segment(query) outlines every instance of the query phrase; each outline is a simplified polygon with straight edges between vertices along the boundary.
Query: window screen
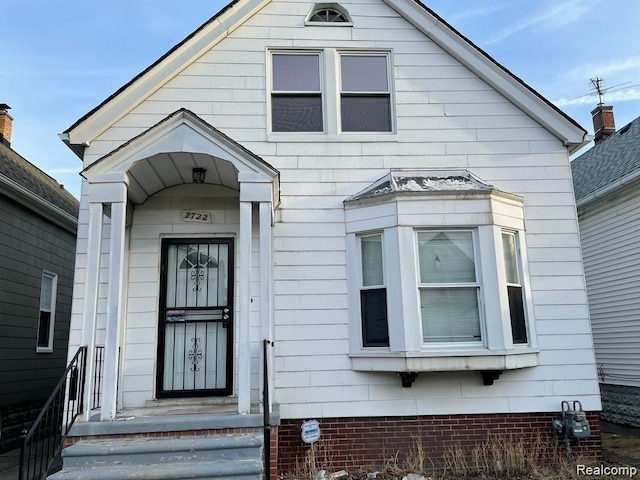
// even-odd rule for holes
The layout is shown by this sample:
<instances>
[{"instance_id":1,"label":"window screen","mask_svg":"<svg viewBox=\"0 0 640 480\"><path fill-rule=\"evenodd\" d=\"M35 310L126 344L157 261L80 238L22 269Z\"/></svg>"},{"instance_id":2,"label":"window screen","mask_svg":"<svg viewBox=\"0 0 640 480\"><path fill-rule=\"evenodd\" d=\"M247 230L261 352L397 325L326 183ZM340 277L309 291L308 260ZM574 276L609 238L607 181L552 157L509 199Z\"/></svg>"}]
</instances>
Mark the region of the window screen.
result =
<instances>
[{"instance_id":1,"label":"window screen","mask_svg":"<svg viewBox=\"0 0 640 480\"><path fill-rule=\"evenodd\" d=\"M390 90L388 72L388 55L360 55L342 54L341 59L341 117L342 131L391 131L391 113Z\"/></svg>"},{"instance_id":2,"label":"window screen","mask_svg":"<svg viewBox=\"0 0 640 480\"><path fill-rule=\"evenodd\" d=\"M272 55L272 102L271 106L272 126L272 132L323 132L323 116L320 71L320 55L316 53L305 53L297 54L284 53Z\"/></svg>"}]
</instances>

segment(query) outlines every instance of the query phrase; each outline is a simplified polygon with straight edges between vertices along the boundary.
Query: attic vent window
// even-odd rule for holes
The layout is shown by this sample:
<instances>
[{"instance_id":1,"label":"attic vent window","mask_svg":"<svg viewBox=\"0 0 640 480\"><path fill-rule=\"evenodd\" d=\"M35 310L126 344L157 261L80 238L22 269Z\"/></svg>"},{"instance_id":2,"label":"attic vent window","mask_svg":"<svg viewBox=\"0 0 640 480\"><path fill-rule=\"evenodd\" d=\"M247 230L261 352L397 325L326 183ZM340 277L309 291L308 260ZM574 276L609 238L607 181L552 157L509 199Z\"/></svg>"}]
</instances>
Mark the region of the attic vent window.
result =
<instances>
[{"instance_id":1,"label":"attic vent window","mask_svg":"<svg viewBox=\"0 0 640 480\"><path fill-rule=\"evenodd\" d=\"M323 4L321 5L316 5L307 18L305 24L322 25L345 26L353 25L347 11L337 4Z\"/></svg>"}]
</instances>

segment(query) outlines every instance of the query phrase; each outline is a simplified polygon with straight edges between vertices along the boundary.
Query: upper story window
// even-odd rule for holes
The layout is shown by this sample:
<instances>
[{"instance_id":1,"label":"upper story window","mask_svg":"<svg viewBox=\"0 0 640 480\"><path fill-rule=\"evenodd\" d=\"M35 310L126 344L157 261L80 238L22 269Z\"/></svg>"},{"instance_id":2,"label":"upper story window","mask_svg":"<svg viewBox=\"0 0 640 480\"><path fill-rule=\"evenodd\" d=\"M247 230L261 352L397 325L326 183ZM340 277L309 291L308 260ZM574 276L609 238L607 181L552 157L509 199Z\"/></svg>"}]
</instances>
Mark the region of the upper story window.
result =
<instances>
[{"instance_id":1,"label":"upper story window","mask_svg":"<svg viewBox=\"0 0 640 480\"><path fill-rule=\"evenodd\" d=\"M391 132L391 107L388 68L388 55L364 54L340 54L341 60L341 85L340 94L341 130L347 132Z\"/></svg>"},{"instance_id":2,"label":"upper story window","mask_svg":"<svg viewBox=\"0 0 640 480\"><path fill-rule=\"evenodd\" d=\"M323 105L320 70L320 60L321 56L319 52L287 52L285 53L273 53L272 58L272 80L271 103L272 132L323 132Z\"/></svg>"},{"instance_id":3,"label":"upper story window","mask_svg":"<svg viewBox=\"0 0 640 480\"><path fill-rule=\"evenodd\" d=\"M477 342L481 340L478 300L480 287L477 279L473 237L472 231L423 231L417 233L419 281L419 292L422 326L423 342Z\"/></svg>"},{"instance_id":4,"label":"upper story window","mask_svg":"<svg viewBox=\"0 0 640 480\"><path fill-rule=\"evenodd\" d=\"M351 26L352 22L348 12L341 6L337 4L316 4L305 20L305 24L310 25L322 25L345 26Z\"/></svg>"},{"instance_id":5,"label":"upper story window","mask_svg":"<svg viewBox=\"0 0 640 480\"><path fill-rule=\"evenodd\" d=\"M295 141L301 141L300 133L322 133L329 135L364 133L393 133L393 103L390 52L352 51L342 51L332 48L327 48L320 51L296 50L272 51L270 55L270 131L275 134L296 133Z\"/></svg>"},{"instance_id":6,"label":"upper story window","mask_svg":"<svg viewBox=\"0 0 640 480\"><path fill-rule=\"evenodd\" d=\"M43 272L42 276L39 313L37 335L37 352L49 352L53 351L53 344L54 326L56 302L57 288L57 275L49 272Z\"/></svg>"}]
</instances>

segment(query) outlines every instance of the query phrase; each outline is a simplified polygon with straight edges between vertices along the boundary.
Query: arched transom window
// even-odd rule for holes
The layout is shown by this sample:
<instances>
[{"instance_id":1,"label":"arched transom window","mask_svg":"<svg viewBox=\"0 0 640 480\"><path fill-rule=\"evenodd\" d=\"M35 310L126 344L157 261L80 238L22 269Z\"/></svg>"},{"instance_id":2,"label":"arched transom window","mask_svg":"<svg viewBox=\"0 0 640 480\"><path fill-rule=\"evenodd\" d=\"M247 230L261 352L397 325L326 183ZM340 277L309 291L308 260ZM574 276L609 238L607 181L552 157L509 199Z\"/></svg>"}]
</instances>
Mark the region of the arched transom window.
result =
<instances>
[{"instance_id":1,"label":"arched transom window","mask_svg":"<svg viewBox=\"0 0 640 480\"><path fill-rule=\"evenodd\" d=\"M318 24L334 24L351 25L351 20L346 10L337 4L316 4L307 18L307 23Z\"/></svg>"}]
</instances>

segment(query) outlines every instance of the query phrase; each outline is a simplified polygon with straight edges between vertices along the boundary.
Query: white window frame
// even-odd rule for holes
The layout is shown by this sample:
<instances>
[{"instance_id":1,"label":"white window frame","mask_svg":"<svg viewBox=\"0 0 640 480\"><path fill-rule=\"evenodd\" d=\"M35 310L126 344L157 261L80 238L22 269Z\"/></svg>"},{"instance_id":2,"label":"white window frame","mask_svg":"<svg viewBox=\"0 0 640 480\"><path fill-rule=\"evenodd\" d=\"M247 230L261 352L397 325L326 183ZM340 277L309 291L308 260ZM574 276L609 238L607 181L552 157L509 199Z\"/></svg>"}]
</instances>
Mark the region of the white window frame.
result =
<instances>
[{"instance_id":1,"label":"white window frame","mask_svg":"<svg viewBox=\"0 0 640 480\"><path fill-rule=\"evenodd\" d=\"M268 133L279 136L300 135L318 136L326 134L327 128L327 106L325 77L326 79L324 53L322 49L274 49L268 51L268 70L267 74L268 88L267 114L268 128ZM322 111L322 117L323 127L322 131L302 131L282 132L273 130L273 108L272 106L274 95L283 94L288 94L293 95L298 94L302 95L312 93L309 91L276 91L273 84L274 74L274 64L273 57L276 55L290 55L294 56L311 55L317 55L319 67L320 100Z\"/></svg>"},{"instance_id":2,"label":"white window frame","mask_svg":"<svg viewBox=\"0 0 640 480\"><path fill-rule=\"evenodd\" d=\"M41 279L41 291L39 299L39 309L36 334L36 353L49 353L53 352L54 333L57 298L57 283L58 275L52 272L47 271L43 271ZM40 327L43 312L49 313L49 324L48 341L46 346L41 346L39 337ZM42 296L45 279L51 279L51 298L48 306L43 306L42 303L43 299Z\"/></svg>"},{"instance_id":3,"label":"white window frame","mask_svg":"<svg viewBox=\"0 0 640 480\"><path fill-rule=\"evenodd\" d=\"M339 132L344 135L361 134L389 134L395 132L395 121L393 96L391 56L390 51L376 51L366 50L362 51L354 50L337 50L337 74L336 79L338 86L338 90L337 94L338 100L336 121L337 121ZM343 96L372 96L389 98L389 121L390 129L387 131L374 131L370 130L354 131L344 131L342 128L342 100ZM342 59L349 56L356 57L370 56L371 57L384 57L386 61L387 90L378 92L354 91L344 92L342 82Z\"/></svg>"},{"instance_id":4,"label":"white window frame","mask_svg":"<svg viewBox=\"0 0 640 480\"><path fill-rule=\"evenodd\" d=\"M319 48L296 48L284 47L271 47L266 50L267 62L266 82L267 96L267 142L295 142L300 143L324 141L337 142L394 142L398 141L397 132L396 107L393 68L393 51L388 49L348 49L327 47ZM324 132L283 132L273 131L272 99L273 91L273 56L279 54L320 54L320 76ZM340 103L341 99L341 69L340 64L342 55L360 55L385 56L387 60L387 83L389 91L391 131L352 131L342 132L340 127L341 121Z\"/></svg>"},{"instance_id":5,"label":"white window frame","mask_svg":"<svg viewBox=\"0 0 640 480\"><path fill-rule=\"evenodd\" d=\"M385 246L384 233L381 231L374 232L362 233L357 236L358 254L359 282L359 314L361 321L361 330L364 322L363 313L361 305L360 296L361 292L365 290L375 290L384 289L386 302L387 341L389 341L388 323L389 319L388 291L386 276L386 264ZM377 285L364 285L362 240L368 237L380 237L381 249L381 257L382 283ZM375 348L388 348L388 345L364 346L364 332L362 329L360 339L362 348L370 349Z\"/></svg>"},{"instance_id":6,"label":"white window frame","mask_svg":"<svg viewBox=\"0 0 640 480\"><path fill-rule=\"evenodd\" d=\"M454 288L469 289L474 288L476 293L478 312L478 318L480 333L480 337L477 341L451 342L453 341L439 342L425 342L424 338L423 323L424 321L420 315L420 332L423 349L443 347L451 348L462 347L486 344L485 321L482 281L481 274L480 255L478 241L477 229L467 228L461 229L415 229L414 259L416 264L416 282L418 294L418 308L421 308L420 292L423 290L434 289ZM471 283L425 283L421 282L420 267L419 234L425 232L467 232L471 233L474 262L475 282Z\"/></svg>"},{"instance_id":7,"label":"white window frame","mask_svg":"<svg viewBox=\"0 0 640 480\"><path fill-rule=\"evenodd\" d=\"M522 298L524 321L524 327L527 341L517 343L513 340L516 347L520 345L528 346L531 336L530 319L531 317L528 306L530 303L530 293L527 295L527 290L528 282L526 282L526 277L523 272L524 266L522 259L523 254L521 246L523 241L522 236L518 230L502 229L501 236L508 235L514 237L515 251L515 264L518 283L510 283L506 277L506 268L504 269L505 273L505 287L514 286L519 287L521 292ZM504 252L504 241L501 245ZM512 332L512 340L513 338L513 330ZM507 296L508 299L508 291Z\"/></svg>"}]
</instances>

